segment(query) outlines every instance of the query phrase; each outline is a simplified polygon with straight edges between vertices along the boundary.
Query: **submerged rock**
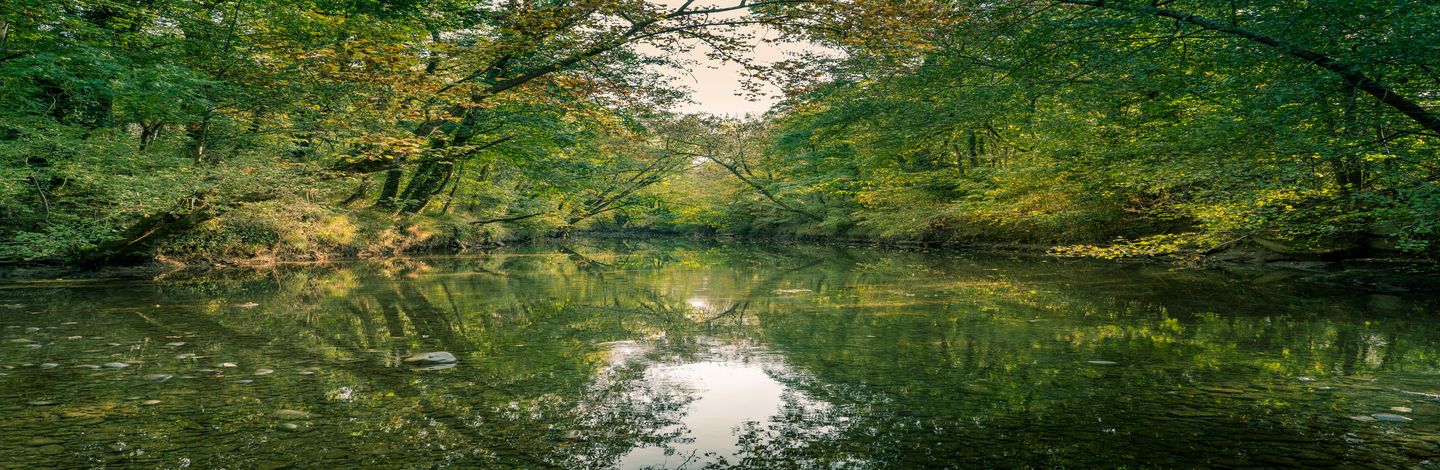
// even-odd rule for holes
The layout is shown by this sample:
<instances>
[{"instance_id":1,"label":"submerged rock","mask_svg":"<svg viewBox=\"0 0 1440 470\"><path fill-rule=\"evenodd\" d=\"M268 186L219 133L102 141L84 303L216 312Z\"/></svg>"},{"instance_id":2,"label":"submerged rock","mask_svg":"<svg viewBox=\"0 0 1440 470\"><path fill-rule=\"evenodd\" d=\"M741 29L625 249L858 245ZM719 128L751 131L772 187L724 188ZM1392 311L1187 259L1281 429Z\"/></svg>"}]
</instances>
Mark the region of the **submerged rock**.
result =
<instances>
[{"instance_id":1,"label":"submerged rock","mask_svg":"<svg viewBox=\"0 0 1440 470\"><path fill-rule=\"evenodd\" d=\"M403 362L414 365L422 365L453 364L459 361L453 354L443 351L437 352L430 352L413 355L404 359Z\"/></svg>"},{"instance_id":2,"label":"submerged rock","mask_svg":"<svg viewBox=\"0 0 1440 470\"><path fill-rule=\"evenodd\" d=\"M1403 423L1412 422L1413 419L1400 415L1388 413L1376 413L1371 415L1375 420L1383 422L1390 422Z\"/></svg>"},{"instance_id":3,"label":"submerged rock","mask_svg":"<svg viewBox=\"0 0 1440 470\"><path fill-rule=\"evenodd\" d=\"M272 414L277 418L289 420L294 419L307 419L311 416L309 413L301 411L289 409L280 409Z\"/></svg>"},{"instance_id":4,"label":"submerged rock","mask_svg":"<svg viewBox=\"0 0 1440 470\"><path fill-rule=\"evenodd\" d=\"M1440 399L1440 394L1410 391L1402 391L1400 392L1407 394L1419 396L1426 398L1433 399Z\"/></svg>"}]
</instances>

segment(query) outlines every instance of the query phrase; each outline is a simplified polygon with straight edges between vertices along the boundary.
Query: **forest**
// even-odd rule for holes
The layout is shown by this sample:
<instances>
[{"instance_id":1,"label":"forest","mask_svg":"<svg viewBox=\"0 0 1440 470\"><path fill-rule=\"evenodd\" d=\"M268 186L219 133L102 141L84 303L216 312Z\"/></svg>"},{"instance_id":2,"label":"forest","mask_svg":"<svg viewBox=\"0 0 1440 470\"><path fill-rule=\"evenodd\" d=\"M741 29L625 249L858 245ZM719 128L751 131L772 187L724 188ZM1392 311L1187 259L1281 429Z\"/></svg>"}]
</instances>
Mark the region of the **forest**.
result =
<instances>
[{"instance_id":1,"label":"forest","mask_svg":"<svg viewBox=\"0 0 1440 470\"><path fill-rule=\"evenodd\" d=\"M313 260L476 248L531 239L595 232L1048 246L1054 254L1113 258L1206 256L1246 245L1280 253L1435 260L1440 247L1440 2L1412 0L666 0L299 0L7 0L0 5L0 264ZM691 96L674 74L698 67L697 56L741 65L756 93L778 89L778 103L764 115L743 117L677 112ZM752 51L760 41L805 45L782 61L757 61Z\"/></svg>"}]
</instances>

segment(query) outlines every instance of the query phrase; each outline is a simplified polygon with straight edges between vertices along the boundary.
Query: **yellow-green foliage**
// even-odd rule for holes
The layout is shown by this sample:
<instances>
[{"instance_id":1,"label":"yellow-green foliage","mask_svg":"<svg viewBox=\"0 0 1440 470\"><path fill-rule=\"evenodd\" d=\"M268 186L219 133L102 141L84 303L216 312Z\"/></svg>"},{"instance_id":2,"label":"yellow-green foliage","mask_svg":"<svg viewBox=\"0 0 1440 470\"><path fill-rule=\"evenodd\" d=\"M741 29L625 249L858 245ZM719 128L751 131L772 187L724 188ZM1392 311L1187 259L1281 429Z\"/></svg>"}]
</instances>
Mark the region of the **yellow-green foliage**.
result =
<instances>
[{"instance_id":1,"label":"yellow-green foliage","mask_svg":"<svg viewBox=\"0 0 1440 470\"><path fill-rule=\"evenodd\" d=\"M353 253L362 230L349 213L309 201L288 199L261 202L247 205L204 223L160 248L159 255L174 259L201 258L217 259L324 259L337 254Z\"/></svg>"},{"instance_id":2,"label":"yellow-green foliage","mask_svg":"<svg viewBox=\"0 0 1440 470\"><path fill-rule=\"evenodd\" d=\"M297 197L288 197L283 199L248 204L205 222L159 247L158 256L174 262L211 261L253 263L262 262L323 260L341 256L372 257L394 256L417 252L461 250L554 234L564 221L555 217L538 217L514 223L475 223L478 219L471 214L431 212L410 216L403 216L373 208L342 208Z\"/></svg>"}]
</instances>

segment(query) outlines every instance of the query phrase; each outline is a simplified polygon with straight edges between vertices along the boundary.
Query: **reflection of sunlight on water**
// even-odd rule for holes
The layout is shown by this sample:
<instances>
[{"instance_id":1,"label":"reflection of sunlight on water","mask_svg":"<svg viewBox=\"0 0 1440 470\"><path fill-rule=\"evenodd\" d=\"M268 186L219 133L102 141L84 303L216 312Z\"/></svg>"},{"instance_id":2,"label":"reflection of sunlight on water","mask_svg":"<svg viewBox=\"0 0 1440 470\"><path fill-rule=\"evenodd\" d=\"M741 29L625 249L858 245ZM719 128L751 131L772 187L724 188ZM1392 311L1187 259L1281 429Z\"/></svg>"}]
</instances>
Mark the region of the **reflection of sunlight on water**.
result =
<instances>
[{"instance_id":1,"label":"reflection of sunlight on water","mask_svg":"<svg viewBox=\"0 0 1440 470\"><path fill-rule=\"evenodd\" d=\"M765 370L783 366L760 351L723 344L709 344L709 356L695 363L652 365L645 373L650 387L691 395L695 400L687 405L677 427L659 430L656 434L667 434L678 431L679 439L672 440L667 447L648 446L636 448L619 460L618 468L654 468L699 467L722 458L734 464L739 447L737 431L752 422L763 428L783 408L787 387L773 378ZM632 343L615 348L615 355L637 360Z\"/></svg>"},{"instance_id":2,"label":"reflection of sunlight on water","mask_svg":"<svg viewBox=\"0 0 1440 470\"><path fill-rule=\"evenodd\" d=\"M686 300L686 302L690 307L701 310L707 310L711 309L711 305L708 299L703 297L694 297Z\"/></svg>"}]
</instances>

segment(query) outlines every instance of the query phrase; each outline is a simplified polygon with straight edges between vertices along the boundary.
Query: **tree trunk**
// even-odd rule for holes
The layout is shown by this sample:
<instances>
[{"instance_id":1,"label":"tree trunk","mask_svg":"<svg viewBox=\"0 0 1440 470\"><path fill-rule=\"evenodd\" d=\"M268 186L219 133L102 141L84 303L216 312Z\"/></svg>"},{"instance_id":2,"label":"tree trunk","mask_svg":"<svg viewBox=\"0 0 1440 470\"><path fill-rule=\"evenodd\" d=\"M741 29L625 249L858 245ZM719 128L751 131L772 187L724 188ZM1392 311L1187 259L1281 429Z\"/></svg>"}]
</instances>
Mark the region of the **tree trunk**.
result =
<instances>
[{"instance_id":1,"label":"tree trunk","mask_svg":"<svg viewBox=\"0 0 1440 470\"><path fill-rule=\"evenodd\" d=\"M210 115L207 113L199 123L188 125L186 128L186 134L189 138L189 152L191 157L198 163L218 163L218 160L211 159L207 152L208 148Z\"/></svg>"},{"instance_id":2,"label":"tree trunk","mask_svg":"<svg viewBox=\"0 0 1440 470\"><path fill-rule=\"evenodd\" d=\"M141 152L146 151L148 148L159 135L164 126L162 122L148 123L140 122L141 130L139 148Z\"/></svg>"},{"instance_id":3,"label":"tree trunk","mask_svg":"<svg viewBox=\"0 0 1440 470\"><path fill-rule=\"evenodd\" d=\"M80 258L80 262L86 264L99 264L117 261L132 261L145 259L150 256L149 250L156 242L164 240L173 235L196 226L218 215L220 211L209 201L215 195L212 190L192 195L172 209L145 217L130 226L117 237L101 244L91 253Z\"/></svg>"},{"instance_id":4,"label":"tree trunk","mask_svg":"<svg viewBox=\"0 0 1440 470\"><path fill-rule=\"evenodd\" d=\"M385 178L380 194L375 203L374 207L381 209L393 210L396 206L396 200L403 175L403 170L396 168L386 171Z\"/></svg>"},{"instance_id":5,"label":"tree trunk","mask_svg":"<svg viewBox=\"0 0 1440 470\"><path fill-rule=\"evenodd\" d=\"M463 181L464 167L464 162L462 161L457 166L451 179L452 180L449 193L448 193L441 211L443 213L449 213L459 188Z\"/></svg>"},{"instance_id":6,"label":"tree trunk","mask_svg":"<svg viewBox=\"0 0 1440 470\"><path fill-rule=\"evenodd\" d=\"M1342 149L1340 154L1334 155L1331 159L1332 171L1335 171L1336 183L1342 192L1348 194L1353 190L1363 189L1364 180L1363 161L1359 154L1360 148L1353 149ZM1361 134L1356 115L1357 98L1358 92L1354 86L1346 86L1347 98L1346 106L1343 112L1341 133L1353 137L1357 137Z\"/></svg>"},{"instance_id":7,"label":"tree trunk","mask_svg":"<svg viewBox=\"0 0 1440 470\"><path fill-rule=\"evenodd\" d=\"M967 154L969 161L970 168L977 168L979 163L979 153L980 155L979 138L976 132L972 129L968 131Z\"/></svg>"},{"instance_id":8,"label":"tree trunk","mask_svg":"<svg viewBox=\"0 0 1440 470\"><path fill-rule=\"evenodd\" d=\"M426 162L419 166L401 195L403 202L400 212L404 214L415 214L423 210L430 200L441 188L445 179L448 178L453 168L452 164L448 162Z\"/></svg>"}]
</instances>

